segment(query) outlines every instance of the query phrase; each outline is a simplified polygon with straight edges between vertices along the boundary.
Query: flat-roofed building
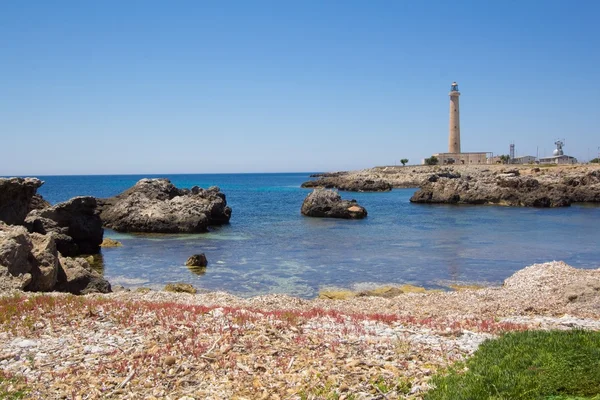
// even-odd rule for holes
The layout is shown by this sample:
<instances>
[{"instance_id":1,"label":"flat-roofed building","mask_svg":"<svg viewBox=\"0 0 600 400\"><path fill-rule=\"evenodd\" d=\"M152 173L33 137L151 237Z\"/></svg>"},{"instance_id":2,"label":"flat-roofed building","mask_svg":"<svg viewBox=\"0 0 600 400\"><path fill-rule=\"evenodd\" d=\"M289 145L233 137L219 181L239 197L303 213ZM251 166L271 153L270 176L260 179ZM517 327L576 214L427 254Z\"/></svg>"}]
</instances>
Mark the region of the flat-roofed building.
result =
<instances>
[{"instance_id":1,"label":"flat-roofed building","mask_svg":"<svg viewBox=\"0 0 600 400\"><path fill-rule=\"evenodd\" d=\"M511 160L510 161L511 164L532 164L536 163L536 157L534 156L522 156L520 157L516 157Z\"/></svg>"},{"instance_id":2,"label":"flat-roofed building","mask_svg":"<svg viewBox=\"0 0 600 400\"><path fill-rule=\"evenodd\" d=\"M542 164L576 164L578 160L574 157L566 155L555 155L557 156L544 157L539 159L539 163Z\"/></svg>"},{"instance_id":3,"label":"flat-roofed building","mask_svg":"<svg viewBox=\"0 0 600 400\"><path fill-rule=\"evenodd\" d=\"M433 155L438 159L438 164L442 165L453 164L462 165L487 164L488 155L492 153L480 152L462 152L460 153L438 153Z\"/></svg>"}]
</instances>

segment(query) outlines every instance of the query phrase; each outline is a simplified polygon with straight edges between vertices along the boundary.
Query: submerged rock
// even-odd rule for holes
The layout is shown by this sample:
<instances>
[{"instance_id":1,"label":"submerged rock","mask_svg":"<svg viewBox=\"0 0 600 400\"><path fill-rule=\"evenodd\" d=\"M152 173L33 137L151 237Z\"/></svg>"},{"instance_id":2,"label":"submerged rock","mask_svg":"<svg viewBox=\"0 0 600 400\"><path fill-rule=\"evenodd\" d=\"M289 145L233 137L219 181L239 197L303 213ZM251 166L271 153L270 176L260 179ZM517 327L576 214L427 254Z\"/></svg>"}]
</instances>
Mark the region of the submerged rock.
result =
<instances>
[{"instance_id":1,"label":"submerged rock","mask_svg":"<svg viewBox=\"0 0 600 400\"><path fill-rule=\"evenodd\" d=\"M191 189L178 189L167 179L142 179L131 188L112 198L100 200L101 208L101 219L105 226L120 232L173 233L195 233L206 232L208 226L228 223L231 216L231 208L227 206L225 194L221 193L219 187L212 187L207 190L197 187Z\"/></svg>"},{"instance_id":2,"label":"submerged rock","mask_svg":"<svg viewBox=\"0 0 600 400\"><path fill-rule=\"evenodd\" d=\"M122 243L116 240L109 238L104 238L100 246L104 248L122 247Z\"/></svg>"},{"instance_id":3,"label":"submerged rock","mask_svg":"<svg viewBox=\"0 0 600 400\"><path fill-rule=\"evenodd\" d=\"M36 178L0 178L0 220L12 225L22 225L28 213L33 209L42 207L48 204L40 196L36 194L38 188L43 185L43 181Z\"/></svg>"},{"instance_id":4,"label":"submerged rock","mask_svg":"<svg viewBox=\"0 0 600 400\"><path fill-rule=\"evenodd\" d=\"M25 224L30 231L42 234L53 233L58 250L63 256L77 256L83 254L97 254L100 250L100 245L103 240L103 230L95 197L76 197L51 207L30 211L25 220Z\"/></svg>"},{"instance_id":5,"label":"submerged rock","mask_svg":"<svg viewBox=\"0 0 600 400\"><path fill-rule=\"evenodd\" d=\"M336 192L332 190L316 189L306 197L302 205L301 210L301 214L311 217L324 217L331 218L354 219L361 219L367 216L367 210L363 207L357 204L355 200L342 200L341 196Z\"/></svg>"},{"instance_id":6,"label":"submerged rock","mask_svg":"<svg viewBox=\"0 0 600 400\"><path fill-rule=\"evenodd\" d=\"M321 290L317 298L333 300L346 300L358 297L375 297L392 298L403 294L412 293L425 293L429 291L422 287L405 284L400 286L383 286L368 290L359 291L355 291L344 289L333 289Z\"/></svg>"},{"instance_id":7,"label":"submerged rock","mask_svg":"<svg viewBox=\"0 0 600 400\"><path fill-rule=\"evenodd\" d=\"M172 284L167 284L164 289L164 291L168 292L181 293L185 293L196 294L197 290L190 284L180 283L170 283Z\"/></svg>"}]
</instances>

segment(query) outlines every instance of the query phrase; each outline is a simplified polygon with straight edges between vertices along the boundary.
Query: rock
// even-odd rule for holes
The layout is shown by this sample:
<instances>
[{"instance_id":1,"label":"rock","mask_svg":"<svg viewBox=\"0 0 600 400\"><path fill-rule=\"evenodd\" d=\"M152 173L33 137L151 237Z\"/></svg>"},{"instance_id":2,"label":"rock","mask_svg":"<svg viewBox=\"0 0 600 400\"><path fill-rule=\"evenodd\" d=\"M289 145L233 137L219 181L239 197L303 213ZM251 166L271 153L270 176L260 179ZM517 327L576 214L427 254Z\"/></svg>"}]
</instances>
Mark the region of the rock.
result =
<instances>
[{"instance_id":1,"label":"rock","mask_svg":"<svg viewBox=\"0 0 600 400\"><path fill-rule=\"evenodd\" d=\"M196 254L189 257L185 264L186 266L197 267L206 267L207 265L207 259L204 253L199 253L201 254Z\"/></svg>"},{"instance_id":2,"label":"rock","mask_svg":"<svg viewBox=\"0 0 600 400\"><path fill-rule=\"evenodd\" d=\"M57 277L60 266L56 243L52 235L41 235L33 232L30 236L33 246L31 252L36 261L33 264L31 272L32 276L32 282L25 288L29 291L40 291L44 292L53 290L57 282Z\"/></svg>"},{"instance_id":3,"label":"rock","mask_svg":"<svg viewBox=\"0 0 600 400\"><path fill-rule=\"evenodd\" d=\"M197 290L190 284L180 283L170 283L172 284L167 284L164 289L164 291L168 292L181 293L185 293L196 294Z\"/></svg>"},{"instance_id":4,"label":"rock","mask_svg":"<svg viewBox=\"0 0 600 400\"><path fill-rule=\"evenodd\" d=\"M122 247L122 243L116 240L109 238L104 238L100 246L101 247L105 248Z\"/></svg>"},{"instance_id":5,"label":"rock","mask_svg":"<svg viewBox=\"0 0 600 400\"><path fill-rule=\"evenodd\" d=\"M12 225L22 225L28 213L34 208L44 204L40 196L35 194L37 190L44 182L36 178L0 178L0 220Z\"/></svg>"},{"instance_id":6,"label":"rock","mask_svg":"<svg viewBox=\"0 0 600 400\"><path fill-rule=\"evenodd\" d=\"M366 217L367 213L366 209L359 205L354 201L342 200L340 195L336 192L332 190L316 189L306 197L302 205L301 210L301 214L311 217L344 218L342 219L360 219Z\"/></svg>"},{"instance_id":7,"label":"rock","mask_svg":"<svg viewBox=\"0 0 600 400\"><path fill-rule=\"evenodd\" d=\"M33 210L40 210L46 208L51 207L51 204L44 199L41 195L37 194L35 194L32 198L29 204L28 210L29 212Z\"/></svg>"},{"instance_id":8,"label":"rock","mask_svg":"<svg viewBox=\"0 0 600 400\"><path fill-rule=\"evenodd\" d=\"M302 183L301 187L308 188L334 188L342 191L365 192L383 192L392 190L392 185L386 181L370 179L348 179L344 174L339 176L326 176L319 179Z\"/></svg>"},{"instance_id":9,"label":"rock","mask_svg":"<svg viewBox=\"0 0 600 400\"><path fill-rule=\"evenodd\" d=\"M1 287L33 291L52 291L57 281L57 272L59 267L58 254L53 237L36 234L29 234L24 227L13 227L0 223L0 275L5 282Z\"/></svg>"},{"instance_id":10,"label":"rock","mask_svg":"<svg viewBox=\"0 0 600 400\"><path fill-rule=\"evenodd\" d=\"M30 231L42 234L55 233L55 239L58 250L63 256L75 256L83 254L95 254L99 252L102 241L103 231L96 200L92 197L75 197L65 202L40 210L33 210L26 217L25 224Z\"/></svg>"},{"instance_id":11,"label":"rock","mask_svg":"<svg viewBox=\"0 0 600 400\"><path fill-rule=\"evenodd\" d=\"M73 259L61 257L57 249L54 232L45 235L37 233L30 233L22 226L10 226L0 222L0 291L16 289L30 291L64 291L76 294L83 294L93 292L100 292L105 293L110 291L110 284L99 274L92 271L85 259Z\"/></svg>"},{"instance_id":12,"label":"rock","mask_svg":"<svg viewBox=\"0 0 600 400\"><path fill-rule=\"evenodd\" d=\"M72 258L60 257L60 263L61 267L58 272L58 281L56 287L57 290L74 294L79 295L94 293L111 293L111 284L99 274L93 270L87 261L83 258Z\"/></svg>"},{"instance_id":13,"label":"rock","mask_svg":"<svg viewBox=\"0 0 600 400\"><path fill-rule=\"evenodd\" d=\"M164 358L164 364L168 366L174 365L176 363L177 359L173 356L168 356Z\"/></svg>"},{"instance_id":14,"label":"rock","mask_svg":"<svg viewBox=\"0 0 600 400\"><path fill-rule=\"evenodd\" d=\"M31 271L33 267L32 262L34 258L31 253L33 246L27 230L23 227L13 227L0 222L0 290L4 291L17 289L21 290L31 283L32 278Z\"/></svg>"},{"instance_id":15,"label":"rock","mask_svg":"<svg viewBox=\"0 0 600 400\"><path fill-rule=\"evenodd\" d=\"M206 232L208 226L228 223L231 216L231 208L227 206L225 195L216 187L205 189L195 187L191 189L178 189L167 179L142 179L131 188L113 198L100 200L101 208L101 218L104 225L117 231L126 232L185 233L193 233Z\"/></svg>"}]
</instances>

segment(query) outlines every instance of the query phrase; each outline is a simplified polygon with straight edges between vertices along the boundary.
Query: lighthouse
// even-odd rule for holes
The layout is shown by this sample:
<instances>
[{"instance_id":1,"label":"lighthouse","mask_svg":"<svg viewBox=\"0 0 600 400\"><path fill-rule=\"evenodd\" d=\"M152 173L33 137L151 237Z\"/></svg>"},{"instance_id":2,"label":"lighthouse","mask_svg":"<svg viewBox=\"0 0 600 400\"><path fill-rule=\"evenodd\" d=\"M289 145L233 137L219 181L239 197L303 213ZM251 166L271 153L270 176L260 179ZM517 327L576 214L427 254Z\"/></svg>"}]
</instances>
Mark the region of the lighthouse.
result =
<instances>
[{"instance_id":1,"label":"lighthouse","mask_svg":"<svg viewBox=\"0 0 600 400\"><path fill-rule=\"evenodd\" d=\"M460 94L457 83L453 81L449 95L450 100L449 107L449 153L461 153L460 136L459 102L459 98Z\"/></svg>"}]
</instances>

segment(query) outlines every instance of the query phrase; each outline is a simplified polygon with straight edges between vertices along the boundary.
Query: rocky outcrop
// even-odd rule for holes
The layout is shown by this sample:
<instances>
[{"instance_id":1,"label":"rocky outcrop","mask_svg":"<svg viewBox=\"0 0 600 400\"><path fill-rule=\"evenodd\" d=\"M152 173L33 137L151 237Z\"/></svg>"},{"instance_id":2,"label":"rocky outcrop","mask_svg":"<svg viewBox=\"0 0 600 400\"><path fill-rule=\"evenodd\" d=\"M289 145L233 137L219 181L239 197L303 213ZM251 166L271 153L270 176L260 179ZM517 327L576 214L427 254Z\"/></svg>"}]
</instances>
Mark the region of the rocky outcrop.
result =
<instances>
[{"instance_id":1,"label":"rocky outcrop","mask_svg":"<svg viewBox=\"0 0 600 400\"><path fill-rule=\"evenodd\" d=\"M36 178L0 178L0 220L12 225L22 225L27 215L32 209L42 207L48 204L40 196L35 194L37 190L44 182Z\"/></svg>"},{"instance_id":2,"label":"rocky outcrop","mask_svg":"<svg viewBox=\"0 0 600 400\"><path fill-rule=\"evenodd\" d=\"M142 179L131 188L113 198L99 200L101 208L101 219L106 227L122 232L186 233L193 233L206 232L208 226L228 223L231 216L231 208L227 206L225 194L221 193L219 187L212 187L206 190L198 187L190 189L178 189L167 179Z\"/></svg>"},{"instance_id":3,"label":"rocky outcrop","mask_svg":"<svg viewBox=\"0 0 600 400\"><path fill-rule=\"evenodd\" d=\"M561 207L570 205L571 200L563 185L554 185L542 183L538 180L529 176L521 176L518 171L507 171L497 174L493 173L481 174L476 178L469 175L464 176L448 172L433 174L423 186L411 197L410 201L416 203L476 204L537 207Z\"/></svg>"},{"instance_id":4,"label":"rocky outcrop","mask_svg":"<svg viewBox=\"0 0 600 400\"><path fill-rule=\"evenodd\" d=\"M361 206L357 204L355 200L342 200L341 196L336 192L332 190L320 189L316 189L307 196L304 201L301 208L301 214L311 217L341 218L346 219L360 219L367 216L367 210Z\"/></svg>"},{"instance_id":5,"label":"rocky outcrop","mask_svg":"<svg viewBox=\"0 0 600 400\"><path fill-rule=\"evenodd\" d=\"M99 252L103 237L102 222L99 215L96 199L92 197L76 197L65 202L40 210L33 210L26 216L25 225L30 231L42 234L53 233L58 251L64 256L75 256L83 254L95 254Z\"/></svg>"},{"instance_id":6,"label":"rocky outcrop","mask_svg":"<svg viewBox=\"0 0 600 400\"><path fill-rule=\"evenodd\" d=\"M83 258L71 259L62 257L56 248L55 233L46 234L30 233L22 226L11 226L0 222L0 291L20 290L33 291L64 291L76 294L82 294L94 292L110 293L110 284L100 275L92 270Z\"/></svg>"},{"instance_id":7,"label":"rocky outcrop","mask_svg":"<svg viewBox=\"0 0 600 400\"><path fill-rule=\"evenodd\" d=\"M306 188L325 188L329 189L334 188L342 191L363 192L383 192L392 190L392 185L386 181L370 179L348 179L346 175L342 175L338 176L328 176L322 177L316 180L309 181L302 183L301 187Z\"/></svg>"}]
</instances>

